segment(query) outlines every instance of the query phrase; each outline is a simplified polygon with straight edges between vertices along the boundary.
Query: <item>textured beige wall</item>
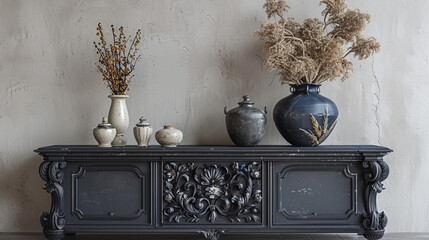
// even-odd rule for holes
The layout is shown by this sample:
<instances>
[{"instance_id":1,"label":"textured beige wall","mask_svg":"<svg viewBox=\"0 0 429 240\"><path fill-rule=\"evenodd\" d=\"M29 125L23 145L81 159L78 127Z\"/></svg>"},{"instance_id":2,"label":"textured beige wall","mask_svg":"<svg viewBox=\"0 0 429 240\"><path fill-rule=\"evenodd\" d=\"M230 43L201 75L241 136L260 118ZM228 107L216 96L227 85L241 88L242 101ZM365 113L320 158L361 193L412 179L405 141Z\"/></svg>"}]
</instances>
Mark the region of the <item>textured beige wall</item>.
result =
<instances>
[{"instance_id":1,"label":"textured beige wall","mask_svg":"<svg viewBox=\"0 0 429 240\"><path fill-rule=\"evenodd\" d=\"M223 107L234 108L242 95L249 94L259 107L267 106L269 113L268 129L262 144L286 144L272 123L271 112L276 102L288 94L288 87L280 85L274 73L269 73L264 69L258 43L252 34L266 19L262 8L263 0L188 0L184 1L150 0L143 1L71 0L40 1L36 0L0 0L0 231L40 231L39 216L42 210L49 210L50 196L42 191L43 182L38 175L38 167L42 160L31 151L42 146L54 144L95 144L91 130L107 114L109 106L108 91L94 65L97 56L92 47L97 23L123 25L129 34L139 28L143 31L142 61L138 63L128 102L131 124L135 123L141 115L146 116L156 130L166 123L175 125L184 132L184 144L231 144L225 129ZM324 84L322 93L336 102L340 111L339 124L325 144L380 144L396 150L386 158L392 173L385 183L386 190L379 196L379 208L386 211L389 218L388 231L429 231L429 131L428 126L429 76L429 0L350 0L350 5L369 12L373 15L373 21L365 33L376 36L382 44L382 52L374 57L362 62L356 62L353 77L344 83L336 82ZM300 20L319 15L321 9L316 1L290 0L291 14ZM131 144L136 144L129 129L127 134Z\"/></svg>"}]
</instances>

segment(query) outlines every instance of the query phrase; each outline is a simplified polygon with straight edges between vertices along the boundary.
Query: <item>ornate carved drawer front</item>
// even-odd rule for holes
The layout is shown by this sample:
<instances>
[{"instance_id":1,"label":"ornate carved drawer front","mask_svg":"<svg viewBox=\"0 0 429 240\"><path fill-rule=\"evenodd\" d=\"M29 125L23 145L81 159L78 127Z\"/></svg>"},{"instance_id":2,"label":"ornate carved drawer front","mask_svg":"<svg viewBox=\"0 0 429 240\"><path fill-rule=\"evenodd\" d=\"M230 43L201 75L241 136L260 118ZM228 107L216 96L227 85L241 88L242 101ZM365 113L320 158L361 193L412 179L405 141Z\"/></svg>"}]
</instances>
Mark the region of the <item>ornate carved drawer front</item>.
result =
<instances>
[{"instance_id":1,"label":"ornate carved drawer front","mask_svg":"<svg viewBox=\"0 0 429 240\"><path fill-rule=\"evenodd\" d=\"M150 204L149 164L145 163L131 164L133 163L124 163L120 164L109 165L91 164L77 164L71 167L70 182L71 190L71 218L68 223L98 223L109 220L109 224L122 224L125 222L128 224L142 224L150 222L148 208Z\"/></svg>"},{"instance_id":2,"label":"ornate carved drawer front","mask_svg":"<svg viewBox=\"0 0 429 240\"><path fill-rule=\"evenodd\" d=\"M273 225L301 224L320 224L318 223L359 224L358 214L358 205L357 186L358 180L357 167L351 164L343 163L314 164L273 163Z\"/></svg>"},{"instance_id":3,"label":"ornate carved drawer front","mask_svg":"<svg viewBox=\"0 0 429 240\"><path fill-rule=\"evenodd\" d=\"M263 166L261 162L214 162L209 160L196 162L185 161L165 161L162 163L163 177L163 184L162 191L163 195L162 204L162 222L164 225L173 224L185 224L189 225L198 224L247 224L262 224L263 218L262 205L263 199L262 184Z\"/></svg>"}]
</instances>

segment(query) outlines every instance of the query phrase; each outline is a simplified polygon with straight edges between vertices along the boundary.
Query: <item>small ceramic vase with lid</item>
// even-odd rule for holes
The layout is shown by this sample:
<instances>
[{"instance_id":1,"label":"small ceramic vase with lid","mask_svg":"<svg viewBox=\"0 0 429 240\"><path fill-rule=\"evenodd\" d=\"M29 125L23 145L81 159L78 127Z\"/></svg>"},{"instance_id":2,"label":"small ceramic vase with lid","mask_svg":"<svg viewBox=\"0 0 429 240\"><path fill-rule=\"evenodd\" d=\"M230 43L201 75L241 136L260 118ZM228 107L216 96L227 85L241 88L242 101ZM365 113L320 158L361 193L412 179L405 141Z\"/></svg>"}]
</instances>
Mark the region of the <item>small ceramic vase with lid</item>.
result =
<instances>
[{"instance_id":1,"label":"small ceramic vase with lid","mask_svg":"<svg viewBox=\"0 0 429 240\"><path fill-rule=\"evenodd\" d=\"M165 125L164 128L156 132L155 137L158 143L163 147L175 147L181 142L183 138L183 134L180 130L176 129L175 129L173 125Z\"/></svg>"},{"instance_id":2,"label":"small ceramic vase with lid","mask_svg":"<svg viewBox=\"0 0 429 240\"><path fill-rule=\"evenodd\" d=\"M93 134L95 138L99 144L98 146L101 147L112 147L111 143L114 139L116 135L116 130L108 121L106 117L102 117L102 123L101 123L93 130Z\"/></svg>"},{"instance_id":3,"label":"small ceramic vase with lid","mask_svg":"<svg viewBox=\"0 0 429 240\"><path fill-rule=\"evenodd\" d=\"M148 144L150 140L153 130L149 123L144 117L141 117L139 120L140 122L136 124L136 125L133 129L134 135L138 145L136 146L139 147L148 147Z\"/></svg>"},{"instance_id":4,"label":"small ceramic vase with lid","mask_svg":"<svg viewBox=\"0 0 429 240\"><path fill-rule=\"evenodd\" d=\"M225 119L228 133L232 141L238 146L254 146L258 144L262 139L264 135L265 131L266 123L266 107L263 111L255 107L249 96L245 95L247 96L243 96L243 101L239 102L239 106L229 111L227 111L225 106L224 111L226 115Z\"/></svg>"}]
</instances>

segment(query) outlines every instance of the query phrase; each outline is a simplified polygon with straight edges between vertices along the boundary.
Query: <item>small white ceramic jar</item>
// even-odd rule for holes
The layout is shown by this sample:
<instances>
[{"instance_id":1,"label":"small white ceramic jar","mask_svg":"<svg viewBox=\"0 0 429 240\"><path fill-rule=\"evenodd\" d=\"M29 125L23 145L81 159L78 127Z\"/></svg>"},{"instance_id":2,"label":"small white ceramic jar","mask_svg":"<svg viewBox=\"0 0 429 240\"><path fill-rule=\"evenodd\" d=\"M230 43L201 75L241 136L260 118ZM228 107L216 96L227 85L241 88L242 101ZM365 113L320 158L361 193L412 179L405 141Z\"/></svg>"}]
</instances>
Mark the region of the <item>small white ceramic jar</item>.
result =
<instances>
[{"instance_id":1,"label":"small white ceramic jar","mask_svg":"<svg viewBox=\"0 0 429 240\"><path fill-rule=\"evenodd\" d=\"M163 147L175 147L181 142L183 138L183 134L180 130L176 129L175 129L173 125L165 125L164 128L156 132L155 137L158 143Z\"/></svg>"},{"instance_id":2,"label":"small white ceramic jar","mask_svg":"<svg viewBox=\"0 0 429 240\"><path fill-rule=\"evenodd\" d=\"M99 144L98 146L101 147L112 147L111 143L114 139L116 135L116 130L112 125L108 123L107 117L103 117L102 122L97 127L93 129L93 134L95 138Z\"/></svg>"},{"instance_id":3,"label":"small white ceramic jar","mask_svg":"<svg viewBox=\"0 0 429 240\"><path fill-rule=\"evenodd\" d=\"M144 117L141 117L139 121L133 129L134 135L138 145L136 146L139 147L148 147L148 146L153 130L149 123Z\"/></svg>"}]
</instances>

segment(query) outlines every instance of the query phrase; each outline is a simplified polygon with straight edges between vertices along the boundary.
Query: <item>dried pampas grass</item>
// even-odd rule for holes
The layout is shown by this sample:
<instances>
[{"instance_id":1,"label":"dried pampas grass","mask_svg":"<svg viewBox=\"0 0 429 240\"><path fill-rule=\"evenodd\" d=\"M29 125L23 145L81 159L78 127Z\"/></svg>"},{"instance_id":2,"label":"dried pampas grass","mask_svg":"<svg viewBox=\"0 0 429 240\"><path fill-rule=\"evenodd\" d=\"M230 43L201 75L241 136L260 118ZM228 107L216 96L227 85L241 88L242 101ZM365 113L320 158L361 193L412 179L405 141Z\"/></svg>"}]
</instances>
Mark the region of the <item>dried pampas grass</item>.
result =
<instances>
[{"instance_id":1,"label":"dried pampas grass","mask_svg":"<svg viewBox=\"0 0 429 240\"><path fill-rule=\"evenodd\" d=\"M380 50L380 45L374 37L364 38L361 33L370 21L370 14L349 9L345 0L323 0L319 3L326 6L322 13L323 21L316 18L306 19L301 25L293 18L287 18L283 16L289 7L284 0L267 0L264 5L268 18L279 16L278 21L269 21L262 24L260 29L254 33L262 44L262 51L266 54L264 64L269 70L280 70L281 84L321 83L328 80L332 81L339 78L343 81L349 78L353 69L353 65L347 58L351 53L360 60L367 58Z\"/></svg>"}]
</instances>

